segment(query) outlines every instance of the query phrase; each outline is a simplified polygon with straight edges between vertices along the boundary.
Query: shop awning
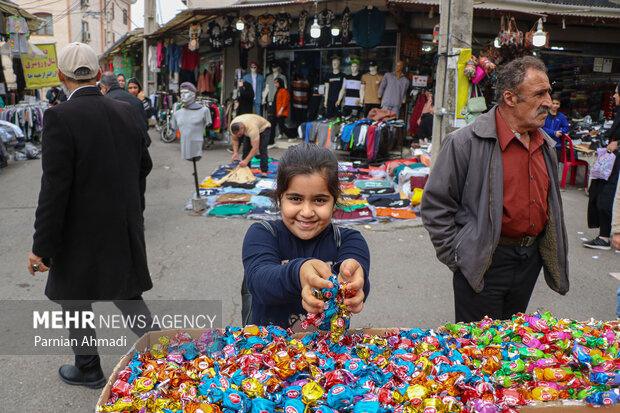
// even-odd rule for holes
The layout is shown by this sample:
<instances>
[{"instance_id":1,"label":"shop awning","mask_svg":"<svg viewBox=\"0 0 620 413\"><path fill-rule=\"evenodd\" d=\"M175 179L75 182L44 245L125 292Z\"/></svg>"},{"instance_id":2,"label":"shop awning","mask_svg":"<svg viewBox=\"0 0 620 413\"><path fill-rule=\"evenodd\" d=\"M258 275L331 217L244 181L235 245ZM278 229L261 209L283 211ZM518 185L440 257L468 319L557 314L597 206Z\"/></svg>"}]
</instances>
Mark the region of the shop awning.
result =
<instances>
[{"instance_id":1,"label":"shop awning","mask_svg":"<svg viewBox=\"0 0 620 413\"><path fill-rule=\"evenodd\" d=\"M620 4L606 0L592 0L588 1L582 0L474 0L474 9L485 10L493 10L511 12L517 12L530 14L587 17L613 19L620 19ZM439 6L441 0L388 0L388 4L408 6L425 5Z\"/></svg>"},{"instance_id":2,"label":"shop awning","mask_svg":"<svg viewBox=\"0 0 620 413\"><path fill-rule=\"evenodd\" d=\"M104 60L109 57L122 52L122 51L130 48L137 43L141 43L143 40L143 28L138 28L126 33L108 48L99 58L100 61Z\"/></svg>"},{"instance_id":3,"label":"shop awning","mask_svg":"<svg viewBox=\"0 0 620 413\"><path fill-rule=\"evenodd\" d=\"M0 0L0 12L1 12L7 15L18 15L24 18L26 21L29 31L36 31L43 22L42 20L26 11L17 4L7 0Z\"/></svg>"}]
</instances>

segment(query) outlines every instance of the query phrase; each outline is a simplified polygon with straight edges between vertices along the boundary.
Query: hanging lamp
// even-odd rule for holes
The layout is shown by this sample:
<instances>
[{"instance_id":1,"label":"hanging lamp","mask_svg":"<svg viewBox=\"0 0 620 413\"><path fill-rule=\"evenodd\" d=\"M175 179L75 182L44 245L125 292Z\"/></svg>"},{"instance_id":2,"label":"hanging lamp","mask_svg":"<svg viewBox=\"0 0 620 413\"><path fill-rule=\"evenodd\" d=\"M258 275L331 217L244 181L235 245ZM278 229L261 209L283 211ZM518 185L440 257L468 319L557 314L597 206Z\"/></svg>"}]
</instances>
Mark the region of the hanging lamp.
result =
<instances>
[{"instance_id":1,"label":"hanging lamp","mask_svg":"<svg viewBox=\"0 0 620 413\"><path fill-rule=\"evenodd\" d=\"M538 22L537 31L533 34L532 41L532 45L535 47L541 47L545 45L547 41L547 34L543 31L543 27L542 18L538 20Z\"/></svg>"}]
</instances>

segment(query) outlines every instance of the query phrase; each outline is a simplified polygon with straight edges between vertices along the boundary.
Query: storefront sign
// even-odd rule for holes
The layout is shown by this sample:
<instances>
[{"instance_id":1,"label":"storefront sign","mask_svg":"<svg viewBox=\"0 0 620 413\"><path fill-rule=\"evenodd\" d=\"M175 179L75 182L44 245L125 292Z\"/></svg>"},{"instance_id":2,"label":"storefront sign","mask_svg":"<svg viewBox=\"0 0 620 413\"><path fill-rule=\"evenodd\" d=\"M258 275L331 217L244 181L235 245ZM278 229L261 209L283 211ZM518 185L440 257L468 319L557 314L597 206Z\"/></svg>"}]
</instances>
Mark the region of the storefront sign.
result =
<instances>
[{"instance_id":1,"label":"storefront sign","mask_svg":"<svg viewBox=\"0 0 620 413\"><path fill-rule=\"evenodd\" d=\"M412 86L417 87L426 87L428 83L428 76L414 75L412 79Z\"/></svg>"},{"instance_id":2,"label":"storefront sign","mask_svg":"<svg viewBox=\"0 0 620 413\"><path fill-rule=\"evenodd\" d=\"M113 62L113 72L118 75L123 74L127 79L133 77L133 73L134 65L133 58L128 56L115 56Z\"/></svg>"},{"instance_id":3,"label":"storefront sign","mask_svg":"<svg viewBox=\"0 0 620 413\"><path fill-rule=\"evenodd\" d=\"M593 70L594 72L611 73L613 61L613 59L599 58L595 58L594 61Z\"/></svg>"},{"instance_id":4,"label":"storefront sign","mask_svg":"<svg viewBox=\"0 0 620 413\"><path fill-rule=\"evenodd\" d=\"M45 57L39 57L30 52L28 55L22 55L22 62L27 88L32 89L55 86L60 84L57 72L57 65L55 44L37 44L36 47L42 51Z\"/></svg>"}]
</instances>

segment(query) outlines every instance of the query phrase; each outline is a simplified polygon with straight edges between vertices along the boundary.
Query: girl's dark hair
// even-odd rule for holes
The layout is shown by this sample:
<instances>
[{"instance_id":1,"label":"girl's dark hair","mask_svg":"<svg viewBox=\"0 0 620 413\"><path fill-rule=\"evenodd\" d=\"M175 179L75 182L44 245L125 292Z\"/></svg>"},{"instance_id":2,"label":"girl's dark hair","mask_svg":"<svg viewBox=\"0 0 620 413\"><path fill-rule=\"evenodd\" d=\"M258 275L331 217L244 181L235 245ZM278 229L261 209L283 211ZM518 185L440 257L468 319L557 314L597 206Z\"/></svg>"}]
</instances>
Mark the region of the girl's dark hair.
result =
<instances>
[{"instance_id":1,"label":"girl's dark hair","mask_svg":"<svg viewBox=\"0 0 620 413\"><path fill-rule=\"evenodd\" d=\"M138 86L138 90L141 91L142 91L142 87L140 82L135 78L130 78L127 82L127 86L132 83L136 84Z\"/></svg>"},{"instance_id":2,"label":"girl's dark hair","mask_svg":"<svg viewBox=\"0 0 620 413\"><path fill-rule=\"evenodd\" d=\"M282 79L278 78L275 78L274 81L275 84L276 82L276 87L279 88L280 88L284 87L284 83Z\"/></svg>"},{"instance_id":3,"label":"girl's dark hair","mask_svg":"<svg viewBox=\"0 0 620 413\"><path fill-rule=\"evenodd\" d=\"M327 182L327 186L336 203L340 195L340 191L338 173L338 162L334 153L328 149L320 147L314 144L306 143L302 143L288 148L279 161L276 182L276 188L272 195L277 205L279 204L281 198L289 186L291 179L297 175L311 175L316 173L323 174Z\"/></svg>"}]
</instances>

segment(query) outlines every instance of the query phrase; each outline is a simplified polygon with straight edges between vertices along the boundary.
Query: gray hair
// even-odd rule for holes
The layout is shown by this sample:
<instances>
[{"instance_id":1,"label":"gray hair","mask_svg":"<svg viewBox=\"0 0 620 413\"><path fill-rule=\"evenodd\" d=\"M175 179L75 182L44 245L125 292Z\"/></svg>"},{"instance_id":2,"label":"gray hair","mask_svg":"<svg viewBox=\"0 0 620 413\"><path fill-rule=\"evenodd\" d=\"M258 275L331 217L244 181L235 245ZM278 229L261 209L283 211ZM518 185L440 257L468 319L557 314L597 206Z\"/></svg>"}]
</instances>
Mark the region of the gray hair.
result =
<instances>
[{"instance_id":1,"label":"gray hair","mask_svg":"<svg viewBox=\"0 0 620 413\"><path fill-rule=\"evenodd\" d=\"M524 56L511 61L505 65L501 66L497 74L497 77L495 89L495 100L497 104L504 104L504 98L503 96L505 91L510 91L518 95L518 86L523 83L526 75L527 69L533 69L541 71L547 74L547 69L544 63L538 58L531 56Z\"/></svg>"},{"instance_id":2,"label":"gray hair","mask_svg":"<svg viewBox=\"0 0 620 413\"><path fill-rule=\"evenodd\" d=\"M117 78L117 75L112 72L107 71L109 72L104 72L101 77L100 82L102 84L109 88L112 88L116 86L120 87L120 85Z\"/></svg>"}]
</instances>

